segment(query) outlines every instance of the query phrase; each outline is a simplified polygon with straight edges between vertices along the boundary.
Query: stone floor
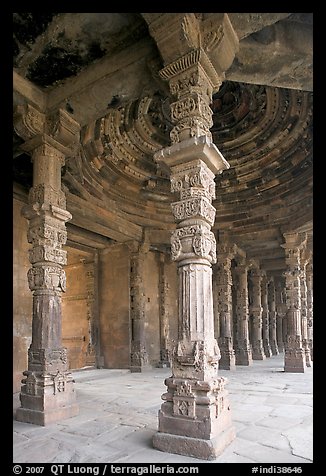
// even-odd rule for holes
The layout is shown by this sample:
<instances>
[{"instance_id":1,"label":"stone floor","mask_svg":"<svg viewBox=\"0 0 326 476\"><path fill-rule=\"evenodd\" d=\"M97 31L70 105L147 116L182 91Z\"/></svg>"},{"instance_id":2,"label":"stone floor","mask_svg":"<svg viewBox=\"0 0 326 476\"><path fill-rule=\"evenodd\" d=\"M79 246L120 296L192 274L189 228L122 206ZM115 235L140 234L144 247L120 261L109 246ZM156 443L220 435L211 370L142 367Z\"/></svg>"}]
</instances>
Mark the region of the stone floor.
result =
<instances>
[{"instance_id":1,"label":"stone floor","mask_svg":"<svg viewBox=\"0 0 326 476\"><path fill-rule=\"evenodd\" d=\"M157 428L157 415L161 402L161 394L165 391L164 378L170 376L170 369L159 368L143 373L132 374L127 370L90 369L73 372L76 383L80 412L78 416L43 428L13 420L13 463L19 463L203 463L203 460L161 452L152 447L152 437ZM228 377L228 389L237 437L225 451L212 463L310 463L313 459L313 369L309 367L304 374L283 373L283 353L263 361L255 361L251 367L239 367L233 372L220 370L219 375ZM19 394L14 394L14 413L19 405Z\"/></svg>"}]
</instances>

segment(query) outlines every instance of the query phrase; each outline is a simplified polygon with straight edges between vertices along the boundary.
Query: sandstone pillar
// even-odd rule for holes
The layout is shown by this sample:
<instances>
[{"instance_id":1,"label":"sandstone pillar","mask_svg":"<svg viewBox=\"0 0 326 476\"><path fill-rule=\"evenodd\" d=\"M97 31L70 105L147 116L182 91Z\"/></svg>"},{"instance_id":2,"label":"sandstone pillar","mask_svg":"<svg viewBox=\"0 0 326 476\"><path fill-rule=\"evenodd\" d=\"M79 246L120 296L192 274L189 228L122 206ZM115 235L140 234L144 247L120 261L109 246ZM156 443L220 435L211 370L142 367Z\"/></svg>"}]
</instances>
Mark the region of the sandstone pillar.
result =
<instances>
[{"instance_id":1,"label":"sandstone pillar","mask_svg":"<svg viewBox=\"0 0 326 476\"><path fill-rule=\"evenodd\" d=\"M72 152L67 146L78 137L79 125L64 111L60 110L57 115L47 118L31 106L20 106L16 112L16 130L26 141L23 146L24 150L31 153L33 165L33 186L29 193L29 203L22 210L22 214L29 220L28 241L32 246L29 252L29 259L32 265L28 272L28 282L33 296L32 340L28 353L28 369L24 373L20 395L21 407L17 410L16 419L28 423L43 425L76 415L78 410L72 375L68 370L67 351L62 345L61 295L66 289L66 277L63 267L67 261L66 252L62 248L67 238L65 223L71 219L71 215L66 209L66 199L61 187L61 168L65 162L65 156Z\"/></svg>"},{"instance_id":2,"label":"sandstone pillar","mask_svg":"<svg viewBox=\"0 0 326 476\"><path fill-rule=\"evenodd\" d=\"M95 260L90 262L85 262L84 265L86 273L87 309L88 328L89 340L86 351L86 365L97 365L98 343L98 337L99 331L97 311L97 295L96 291L97 287L97 255Z\"/></svg>"},{"instance_id":3,"label":"sandstone pillar","mask_svg":"<svg viewBox=\"0 0 326 476\"><path fill-rule=\"evenodd\" d=\"M284 370L287 372L304 372L306 367L304 350L302 345L301 322L301 312L300 267L300 240L297 233L284 233L285 244L281 246L285 249L285 258L287 270L284 274L286 282L286 289L287 311L286 317L287 323L287 337L285 349L285 363Z\"/></svg>"},{"instance_id":4,"label":"sandstone pillar","mask_svg":"<svg viewBox=\"0 0 326 476\"><path fill-rule=\"evenodd\" d=\"M145 343L145 332L144 328L145 324L145 295L143 286L144 262L145 252L149 250L146 244L140 244L136 242L129 242L128 245L130 252L130 309L131 331L131 346L130 367L130 371L134 373L143 371L150 368Z\"/></svg>"},{"instance_id":5,"label":"sandstone pillar","mask_svg":"<svg viewBox=\"0 0 326 476\"><path fill-rule=\"evenodd\" d=\"M268 285L268 294L269 316L269 332L270 344L272 355L278 355L279 353L277 343L277 336L276 331L277 323L276 310L275 289L274 280L275 279L271 278Z\"/></svg>"},{"instance_id":6,"label":"sandstone pillar","mask_svg":"<svg viewBox=\"0 0 326 476\"><path fill-rule=\"evenodd\" d=\"M306 272L306 262L302 261L301 267L300 282L301 304L301 324L302 342L302 346L304 350L306 366L311 368L312 364L308 339L308 331L307 308L307 295Z\"/></svg>"},{"instance_id":7,"label":"sandstone pillar","mask_svg":"<svg viewBox=\"0 0 326 476\"><path fill-rule=\"evenodd\" d=\"M169 285L166 274L165 266L166 257L164 253L158 253L159 267L159 308L160 330L160 360L158 366L161 367L170 367L171 355L170 351L169 338L169 321L170 317L168 297L169 289Z\"/></svg>"},{"instance_id":8,"label":"sandstone pillar","mask_svg":"<svg viewBox=\"0 0 326 476\"><path fill-rule=\"evenodd\" d=\"M281 277L277 277L275 280L275 290L276 312L276 323L277 345L278 349L280 353L285 351L284 350L283 324L283 320L285 319L285 304L283 301L283 281Z\"/></svg>"},{"instance_id":9,"label":"sandstone pillar","mask_svg":"<svg viewBox=\"0 0 326 476\"><path fill-rule=\"evenodd\" d=\"M156 153L154 159L170 170L171 191L179 194L179 200L172 204L172 210L177 226L171 237L171 258L177 262L179 281L179 319L178 340L173 357L172 376L166 379L167 391L162 397L164 401L159 412L159 431L154 435L153 445L160 450L206 459L212 459L219 455L235 436L224 378L217 373L220 354L217 342L214 336L214 324L211 265L216 262L216 244L214 235L211 230L215 217L215 210L212 204L215 194L214 176L230 166L212 142L210 130L212 124L212 111L210 107L213 91L217 91L221 84L224 72L232 63L237 45L237 38L226 14L219 14L210 19L210 27L217 27L218 39L207 42L207 25L203 19L191 13L163 14L142 14L148 23L150 33L156 41L165 65L159 76L168 82L172 96L171 117L174 126L170 134L172 145Z\"/></svg>"},{"instance_id":10,"label":"sandstone pillar","mask_svg":"<svg viewBox=\"0 0 326 476\"><path fill-rule=\"evenodd\" d=\"M308 343L310 351L311 360L313 361L313 265L311 261L306 265L306 272L307 294L307 319L308 339Z\"/></svg>"},{"instance_id":11,"label":"sandstone pillar","mask_svg":"<svg viewBox=\"0 0 326 476\"><path fill-rule=\"evenodd\" d=\"M263 275L261 271L257 268L253 268L250 272L250 278L252 286L252 302L250 306L250 312L252 320L252 354L253 360L264 360L266 357L264 353L262 331L262 312L263 310L261 300L261 283Z\"/></svg>"},{"instance_id":12,"label":"sandstone pillar","mask_svg":"<svg viewBox=\"0 0 326 476\"><path fill-rule=\"evenodd\" d=\"M237 264L235 271L237 275L236 298L236 307L237 329L236 344L235 355L236 365L252 365L252 351L249 339L249 320L248 283L247 279L248 273L248 267L244 264Z\"/></svg>"},{"instance_id":13,"label":"sandstone pillar","mask_svg":"<svg viewBox=\"0 0 326 476\"><path fill-rule=\"evenodd\" d=\"M218 343L220 348L221 356L219 363L219 368L227 370L235 370L235 353L233 348L232 325L232 284L231 261L234 255L232 247L222 244L218 244L217 249L217 263L216 268L215 288L217 303L217 309L215 309L219 317L219 336Z\"/></svg>"},{"instance_id":14,"label":"sandstone pillar","mask_svg":"<svg viewBox=\"0 0 326 476\"><path fill-rule=\"evenodd\" d=\"M269 358L272 356L272 351L270 346L269 329L269 318L268 295L268 280L265 274L262 279L261 291L263 311L262 314L262 327L263 345L265 356Z\"/></svg>"}]
</instances>

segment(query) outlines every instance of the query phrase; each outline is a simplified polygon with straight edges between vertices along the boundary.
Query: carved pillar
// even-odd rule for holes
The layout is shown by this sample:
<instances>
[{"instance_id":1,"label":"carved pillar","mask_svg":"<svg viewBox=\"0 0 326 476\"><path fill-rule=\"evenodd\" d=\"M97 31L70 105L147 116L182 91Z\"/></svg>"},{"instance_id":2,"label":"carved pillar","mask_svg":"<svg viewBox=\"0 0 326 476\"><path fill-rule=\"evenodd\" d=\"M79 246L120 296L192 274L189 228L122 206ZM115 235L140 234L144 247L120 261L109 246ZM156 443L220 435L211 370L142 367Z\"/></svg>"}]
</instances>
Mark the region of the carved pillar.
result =
<instances>
[{"instance_id":1,"label":"carved pillar","mask_svg":"<svg viewBox=\"0 0 326 476\"><path fill-rule=\"evenodd\" d=\"M308 339L308 343L310 351L311 360L313 360L313 265L311 261L306 265L306 273L307 295L307 319Z\"/></svg>"},{"instance_id":2,"label":"carved pillar","mask_svg":"<svg viewBox=\"0 0 326 476\"><path fill-rule=\"evenodd\" d=\"M144 263L144 253L148 251L148 248L146 244L139 244L137 241L128 243L128 246L130 250L130 308L131 330L131 346L130 367L130 371L134 373L143 371L150 368L148 357L145 344L145 332L144 328L145 322L145 295L143 285Z\"/></svg>"},{"instance_id":3,"label":"carved pillar","mask_svg":"<svg viewBox=\"0 0 326 476\"><path fill-rule=\"evenodd\" d=\"M269 334L270 344L272 355L278 355L279 353L277 343L276 324L277 326L276 319L276 306L275 289L274 280L275 279L271 278L268 285L268 296L269 318Z\"/></svg>"},{"instance_id":4,"label":"carved pillar","mask_svg":"<svg viewBox=\"0 0 326 476\"><path fill-rule=\"evenodd\" d=\"M263 345L265 356L269 358L272 356L272 351L270 346L269 329L269 318L268 295L268 280L265 274L262 279L261 290L262 308L263 306L262 319L262 327Z\"/></svg>"},{"instance_id":5,"label":"carved pillar","mask_svg":"<svg viewBox=\"0 0 326 476\"><path fill-rule=\"evenodd\" d=\"M65 156L72 152L67 146L79 137L79 126L64 110L51 117L46 117L30 106L19 106L15 115L16 130L26 141L22 147L32 155L33 169L33 186L29 193L29 203L22 210L22 215L29 220L28 241L32 246L29 252L29 259L32 265L28 272L28 282L33 296L32 340L28 353L28 369L24 374L20 395L21 407L17 410L16 419L28 423L43 425L76 415L78 411L72 375L68 370L67 351L62 345L61 295L66 289L66 277L63 267L67 261L66 252L62 248L67 238L65 223L71 219L71 215L66 209L66 199L61 187L61 168L65 162Z\"/></svg>"},{"instance_id":6,"label":"carved pillar","mask_svg":"<svg viewBox=\"0 0 326 476\"><path fill-rule=\"evenodd\" d=\"M275 280L275 291L276 313L276 323L277 345L278 349L280 353L285 351L284 350L283 324L283 320L285 319L285 304L283 301L283 281L281 277L277 277Z\"/></svg>"},{"instance_id":7,"label":"carved pillar","mask_svg":"<svg viewBox=\"0 0 326 476\"><path fill-rule=\"evenodd\" d=\"M253 360L264 360L266 357L264 353L262 331L262 312L263 310L261 300L261 283L263 275L261 271L257 268L253 268L250 272L249 276L252 284L252 302L250 306L250 312L252 320L252 354Z\"/></svg>"},{"instance_id":8,"label":"carved pillar","mask_svg":"<svg viewBox=\"0 0 326 476\"><path fill-rule=\"evenodd\" d=\"M252 351L249 339L249 319L248 284L247 280L248 268L245 264L237 264L235 271L237 275L236 298L237 333L236 340L236 346L235 355L236 365L252 365Z\"/></svg>"},{"instance_id":9,"label":"carved pillar","mask_svg":"<svg viewBox=\"0 0 326 476\"><path fill-rule=\"evenodd\" d=\"M284 286L282 290L283 311L282 329L283 337L283 346L285 352L285 350L287 339L287 308L286 289L286 285L284 282ZM285 282L284 276L281 277L284 279Z\"/></svg>"},{"instance_id":10,"label":"carved pillar","mask_svg":"<svg viewBox=\"0 0 326 476\"><path fill-rule=\"evenodd\" d=\"M169 291L169 283L168 283L165 269L165 265L166 257L164 253L158 253L159 267L159 309L160 331L160 361L158 365L160 367L170 367L171 355L169 341L169 322L170 318L169 309L168 295Z\"/></svg>"},{"instance_id":11,"label":"carved pillar","mask_svg":"<svg viewBox=\"0 0 326 476\"><path fill-rule=\"evenodd\" d=\"M195 47L190 39L195 32L193 26L200 28L199 20L192 14L145 14L157 16L150 24L150 30L158 44L166 65L160 72L160 76L168 81L174 101L171 105L171 116L174 126L171 132L172 145L156 153L153 158L169 167L171 174L171 191L179 194L179 200L172 204L172 212L177 224L171 238L172 259L177 262L179 281L179 319L178 342L173 357L172 376L166 379L167 391L162 397L164 401L159 412L159 431L154 435L153 444L159 450L206 459L212 459L219 455L236 436L231 421L231 415L225 378L219 377L217 371L220 354L217 342L214 337L214 324L211 264L216 262L216 244L214 235L211 230L215 217L215 210L212 204L215 194L214 176L229 166L215 145L211 141L212 111L209 107L213 90L219 88L222 81L201 45ZM175 47L176 51L172 53L166 47ZM190 40L183 43L184 34ZM179 54L185 44L184 54ZM198 40L199 29L194 38Z\"/></svg>"},{"instance_id":12,"label":"carved pillar","mask_svg":"<svg viewBox=\"0 0 326 476\"><path fill-rule=\"evenodd\" d=\"M300 286L301 300L301 322L302 344L305 355L306 366L311 368L312 364L308 339L308 331L307 308L307 295L306 272L306 262L303 260L301 260Z\"/></svg>"},{"instance_id":13,"label":"carved pillar","mask_svg":"<svg viewBox=\"0 0 326 476\"><path fill-rule=\"evenodd\" d=\"M87 301L86 299L87 310L88 330L89 340L86 351L86 365L96 365L96 350L98 339L98 327L96 317L96 312L95 308L96 304L96 288L95 284L96 276L96 269L95 262L93 261L91 262L85 262L84 266L86 273L86 283Z\"/></svg>"},{"instance_id":14,"label":"carved pillar","mask_svg":"<svg viewBox=\"0 0 326 476\"><path fill-rule=\"evenodd\" d=\"M235 353L233 348L232 327L232 284L231 261L234 255L232 248L223 244L218 244L217 249L217 263L215 267L216 272L215 283L215 291L217 303L217 309L213 309L218 313L219 329L219 337L218 341L220 349L221 355L219 363L219 368L227 370L235 370Z\"/></svg>"},{"instance_id":15,"label":"carved pillar","mask_svg":"<svg viewBox=\"0 0 326 476\"><path fill-rule=\"evenodd\" d=\"M281 246L285 249L285 259L288 270L284 273L286 284L287 316L286 314L287 324L287 337L285 351L285 365L284 370L287 372L304 372L306 367L305 362L305 353L302 345L301 322L301 312L300 267L300 241L297 233L284 233L285 244Z\"/></svg>"}]
</instances>

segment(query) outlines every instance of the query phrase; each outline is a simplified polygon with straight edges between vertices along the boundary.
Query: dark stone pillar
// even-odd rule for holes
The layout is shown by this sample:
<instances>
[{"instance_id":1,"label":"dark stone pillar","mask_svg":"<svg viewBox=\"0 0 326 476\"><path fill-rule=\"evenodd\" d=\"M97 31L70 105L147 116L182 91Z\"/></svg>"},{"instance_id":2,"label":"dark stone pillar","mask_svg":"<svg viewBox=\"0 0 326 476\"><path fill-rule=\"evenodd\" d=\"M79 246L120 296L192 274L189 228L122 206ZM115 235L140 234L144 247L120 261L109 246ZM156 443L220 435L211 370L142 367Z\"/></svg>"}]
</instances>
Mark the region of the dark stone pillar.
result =
<instances>
[{"instance_id":1,"label":"dark stone pillar","mask_svg":"<svg viewBox=\"0 0 326 476\"><path fill-rule=\"evenodd\" d=\"M217 244L217 263L215 267L215 289L217 309L214 312L218 314L219 330L219 336L218 341L221 354L221 358L219 362L219 368L226 370L235 370L235 353L233 348L232 327L232 284L231 261L234 254L232 247L222 244Z\"/></svg>"},{"instance_id":2,"label":"dark stone pillar","mask_svg":"<svg viewBox=\"0 0 326 476\"><path fill-rule=\"evenodd\" d=\"M262 329L263 341L264 352L266 357L272 357L272 351L270 346L269 327L269 317L268 294L268 280L265 274L262 279L261 291L263 312L262 315L263 325Z\"/></svg>"},{"instance_id":3,"label":"dark stone pillar","mask_svg":"<svg viewBox=\"0 0 326 476\"><path fill-rule=\"evenodd\" d=\"M249 274L252 286L252 302L249 309L252 321L252 354L253 360L264 360L266 357L264 353L262 333L262 313L263 309L261 303L261 283L263 275L259 269L255 268L250 271Z\"/></svg>"},{"instance_id":4,"label":"dark stone pillar","mask_svg":"<svg viewBox=\"0 0 326 476\"><path fill-rule=\"evenodd\" d=\"M275 290L276 312L276 323L277 343L278 349L280 353L284 352L284 346L283 325L283 321L285 318L285 311L286 313L285 304L283 301L283 287L284 285L282 277L278 276L277 278L274 278L275 286Z\"/></svg>"},{"instance_id":5,"label":"dark stone pillar","mask_svg":"<svg viewBox=\"0 0 326 476\"><path fill-rule=\"evenodd\" d=\"M273 355L278 355L279 353L277 342L277 335L276 331L277 325L276 304L274 279L271 278L268 285L268 294L269 316L269 334L271 350Z\"/></svg>"},{"instance_id":6,"label":"dark stone pillar","mask_svg":"<svg viewBox=\"0 0 326 476\"><path fill-rule=\"evenodd\" d=\"M287 338L285 350L285 363L284 370L287 372L304 372L306 367L304 350L302 344L301 321L301 301L300 278L301 271L300 266L300 249L301 241L296 233L284 233L285 243L283 246L285 250L285 257L287 270L284 274L286 282L287 316L286 314L287 326Z\"/></svg>"},{"instance_id":7,"label":"dark stone pillar","mask_svg":"<svg viewBox=\"0 0 326 476\"><path fill-rule=\"evenodd\" d=\"M31 106L19 106L15 114L16 130L26 141L21 147L32 154L33 170L33 186L29 193L29 203L22 210L22 214L29 220L28 241L32 245L29 251L29 259L32 265L28 272L28 283L33 296L32 340L28 353L28 369L24 373L20 395L21 407L17 410L16 419L23 422L44 425L76 415L78 410L72 375L68 369L67 350L62 347L62 330L61 295L66 289L66 276L63 267L67 262L66 252L62 248L67 238L65 223L71 219L71 215L66 209L65 195L61 188L61 168L64 164L66 156L72 153L75 149L69 146L79 138L79 126L66 112L61 110L47 118Z\"/></svg>"},{"instance_id":8,"label":"dark stone pillar","mask_svg":"<svg viewBox=\"0 0 326 476\"><path fill-rule=\"evenodd\" d=\"M235 355L236 365L252 365L252 351L249 340L249 321L248 284L247 279L248 267L244 264L237 264L235 270L237 275L236 298L237 333L236 340L236 346Z\"/></svg>"},{"instance_id":9,"label":"dark stone pillar","mask_svg":"<svg viewBox=\"0 0 326 476\"><path fill-rule=\"evenodd\" d=\"M145 343L145 332L144 328L145 322L145 297L143 281L144 269L144 260L145 254L148 250L147 245L136 242L129 242L128 245L130 252L130 308L131 330L131 346L130 367L130 371L134 373L150 369L149 361Z\"/></svg>"},{"instance_id":10,"label":"dark stone pillar","mask_svg":"<svg viewBox=\"0 0 326 476\"><path fill-rule=\"evenodd\" d=\"M308 339L308 343L310 351L311 360L313 361L313 266L311 260L306 267L306 272L307 294L307 323Z\"/></svg>"}]
</instances>

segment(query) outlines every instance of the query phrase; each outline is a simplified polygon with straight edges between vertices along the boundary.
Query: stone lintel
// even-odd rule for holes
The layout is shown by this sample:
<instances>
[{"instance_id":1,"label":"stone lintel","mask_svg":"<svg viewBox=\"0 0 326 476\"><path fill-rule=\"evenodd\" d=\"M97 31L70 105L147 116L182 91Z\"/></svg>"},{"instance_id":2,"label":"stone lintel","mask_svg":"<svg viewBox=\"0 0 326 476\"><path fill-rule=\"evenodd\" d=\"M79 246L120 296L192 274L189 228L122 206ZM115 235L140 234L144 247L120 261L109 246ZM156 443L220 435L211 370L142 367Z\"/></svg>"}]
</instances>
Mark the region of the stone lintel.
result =
<instances>
[{"instance_id":1,"label":"stone lintel","mask_svg":"<svg viewBox=\"0 0 326 476\"><path fill-rule=\"evenodd\" d=\"M154 160L159 163L162 162L170 167L186 163L192 160L202 160L214 174L214 175L222 173L222 171L229 168L230 166L213 142L211 142L207 136L201 136L199 137L194 137L177 143L161 150L154 154Z\"/></svg>"}]
</instances>

